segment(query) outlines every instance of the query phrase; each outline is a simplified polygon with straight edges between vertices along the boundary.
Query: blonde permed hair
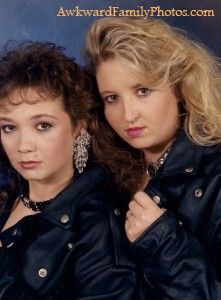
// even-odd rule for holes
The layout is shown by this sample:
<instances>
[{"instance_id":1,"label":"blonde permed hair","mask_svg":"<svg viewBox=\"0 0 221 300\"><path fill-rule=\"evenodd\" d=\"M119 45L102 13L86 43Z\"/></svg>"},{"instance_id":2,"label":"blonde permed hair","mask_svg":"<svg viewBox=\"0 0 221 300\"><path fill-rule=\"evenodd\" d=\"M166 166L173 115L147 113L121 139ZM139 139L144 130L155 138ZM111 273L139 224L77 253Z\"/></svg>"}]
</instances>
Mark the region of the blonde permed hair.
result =
<instances>
[{"instance_id":1,"label":"blonde permed hair","mask_svg":"<svg viewBox=\"0 0 221 300\"><path fill-rule=\"evenodd\" d=\"M96 69L102 61L118 58L127 62L133 68L136 73L141 75L149 83L150 88L162 86L168 84L175 88L183 102L185 113L184 128L188 136L196 143L205 146L221 143L221 86L220 65L217 59L204 47L188 38L182 30L170 26L163 21L159 19L150 18L146 20L136 18L118 17L99 19L93 23L87 34L85 52L87 64L94 75L96 74Z\"/></svg>"}]
</instances>

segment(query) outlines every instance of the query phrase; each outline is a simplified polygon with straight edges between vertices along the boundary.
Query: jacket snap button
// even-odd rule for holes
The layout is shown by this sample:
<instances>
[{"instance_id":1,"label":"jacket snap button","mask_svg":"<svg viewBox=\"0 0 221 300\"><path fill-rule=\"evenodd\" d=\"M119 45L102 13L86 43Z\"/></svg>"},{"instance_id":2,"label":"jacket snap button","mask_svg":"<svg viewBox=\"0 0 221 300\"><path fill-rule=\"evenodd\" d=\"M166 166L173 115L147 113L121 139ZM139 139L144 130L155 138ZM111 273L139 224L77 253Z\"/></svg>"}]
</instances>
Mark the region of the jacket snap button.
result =
<instances>
[{"instance_id":1,"label":"jacket snap button","mask_svg":"<svg viewBox=\"0 0 221 300\"><path fill-rule=\"evenodd\" d=\"M185 170L186 173L191 173L193 171L193 167L187 167Z\"/></svg>"},{"instance_id":2,"label":"jacket snap button","mask_svg":"<svg viewBox=\"0 0 221 300\"><path fill-rule=\"evenodd\" d=\"M157 196L153 196L153 201L158 205L159 205L161 201L160 197L156 195Z\"/></svg>"},{"instance_id":3,"label":"jacket snap button","mask_svg":"<svg viewBox=\"0 0 221 300\"><path fill-rule=\"evenodd\" d=\"M68 222L69 220L69 216L66 214L65 214L61 216L61 222L64 224Z\"/></svg>"},{"instance_id":4,"label":"jacket snap button","mask_svg":"<svg viewBox=\"0 0 221 300\"><path fill-rule=\"evenodd\" d=\"M69 248L67 249L71 249L75 246L74 245L73 243L68 243L67 247Z\"/></svg>"},{"instance_id":5,"label":"jacket snap button","mask_svg":"<svg viewBox=\"0 0 221 300\"><path fill-rule=\"evenodd\" d=\"M41 269L40 269L38 273L41 278L43 278L47 276L47 270L43 268Z\"/></svg>"},{"instance_id":6,"label":"jacket snap button","mask_svg":"<svg viewBox=\"0 0 221 300\"><path fill-rule=\"evenodd\" d=\"M119 209L115 209L114 212L116 216L120 216L120 212Z\"/></svg>"},{"instance_id":7,"label":"jacket snap button","mask_svg":"<svg viewBox=\"0 0 221 300\"><path fill-rule=\"evenodd\" d=\"M204 194L203 193L202 189L196 189L195 191L195 195L196 197L200 197Z\"/></svg>"},{"instance_id":8,"label":"jacket snap button","mask_svg":"<svg viewBox=\"0 0 221 300\"><path fill-rule=\"evenodd\" d=\"M17 228L15 228L12 233L13 236L16 236L18 232Z\"/></svg>"}]
</instances>

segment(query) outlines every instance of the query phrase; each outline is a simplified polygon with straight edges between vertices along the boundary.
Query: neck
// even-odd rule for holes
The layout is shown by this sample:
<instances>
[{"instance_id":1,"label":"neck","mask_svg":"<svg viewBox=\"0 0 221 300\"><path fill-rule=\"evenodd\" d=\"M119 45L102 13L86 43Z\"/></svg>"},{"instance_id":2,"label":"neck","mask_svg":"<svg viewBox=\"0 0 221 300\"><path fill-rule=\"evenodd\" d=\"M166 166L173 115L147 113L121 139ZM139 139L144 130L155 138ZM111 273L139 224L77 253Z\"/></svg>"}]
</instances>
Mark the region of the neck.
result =
<instances>
[{"instance_id":1,"label":"neck","mask_svg":"<svg viewBox=\"0 0 221 300\"><path fill-rule=\"evenodd\" d=\"M32 201L36 201L36 202L40 201L44 201L49 199L53 199L59 193L67 186L69 185L72 180L74 173L72 169L72 173L66 176L67 177L60 177L59 175L57 179L56 179L44 181L29 181L29 197Z\"/></svg>"},{"instance_id":2,"label":"neck","mask_svg":"<svg viewBox=\"0 0 221 300\"><path fill-rule=\"evenodd\" d=\"M175 139L172 139L162 145L157 146L149 149L145 149L143 150L145 163L148 165L149 164L157 162L158 160L164 153L166 151L170 148L174 140Z\"/></svg>"}]
</instances>

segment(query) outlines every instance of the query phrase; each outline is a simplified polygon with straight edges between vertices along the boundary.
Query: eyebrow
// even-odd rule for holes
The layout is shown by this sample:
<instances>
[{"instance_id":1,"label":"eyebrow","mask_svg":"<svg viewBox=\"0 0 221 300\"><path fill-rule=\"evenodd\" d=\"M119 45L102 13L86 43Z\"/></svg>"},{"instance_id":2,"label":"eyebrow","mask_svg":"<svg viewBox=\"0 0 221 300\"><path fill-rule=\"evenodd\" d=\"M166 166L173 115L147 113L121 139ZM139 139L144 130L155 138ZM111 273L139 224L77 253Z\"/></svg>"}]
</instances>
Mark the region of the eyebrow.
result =
<instances>
[{"instance_id":1,"label":"eyebrow","mask_svg":"<svg viewBox=\"0 0 221 300\"><path fill-rule=\"evenodd\" d=\"M52 118L57 120L58 118L54 116L46 114L38 114L33 116L32 115L31 119L38 119L43 117L47 117Z\"/></svg>"},{"instance_id":2,"label":"eyebrow","mask_svg":"<svg viewBox=\"0 0 221 300\"><path fill-rule=\"evenodd\" d=\"M0 116L0 121L2 121L11 122L12 120L11 119L2 117L2 119Z\"/></svg>"},{"instance_id":3,"label":"eyebrow","mask_svg":"<svg viewBox=\"0 0 221 300\"><path fill-rule=\"evenodd\" d=\"M46 117L51 118L57 120L58 118L54 116L46 114L38 114L33 116L30 118L34 120L36 119L43 118L41 117ZM14 120L9 118L4 117L0 117L0 121L12 122Z\"/></svg>"},{"instance_id":4,"label":"eyebrow","mask_svg":"<svg viewBox=\"0 0 221 300\"><path fill-rule=\"evenodd\" d=\"M140 87L144 85L142 84L137 84L135 85L131 88L136 89Z\"/></svg>"},{"instance_id":5,"label":"eyebrow","mask_svg":"<svg viewBox=\"0 0 221 300\"><path fill-rule=\"evenodd\" d=\"M133 89L136 89L147 85L140 83L139 83L137 84L136 84L130 87ZM100 91L101 96L102 95L108 93L108 94L111 93L115 93L114 90L102 90L104 91Z\"/></svg>"},{"instance_id":6,"label":"eyebrow","mask_svg":"<svg viewBox=\"0 0 221 300\"><path fill-rule=\"evenodd\" d=\"M115 92L114 91L108 90L102 90L104 91L99 91L99 92L101 95L109 93L107 94L109 94L110 92L110 94Z\"/></svg>"}]
</instances>

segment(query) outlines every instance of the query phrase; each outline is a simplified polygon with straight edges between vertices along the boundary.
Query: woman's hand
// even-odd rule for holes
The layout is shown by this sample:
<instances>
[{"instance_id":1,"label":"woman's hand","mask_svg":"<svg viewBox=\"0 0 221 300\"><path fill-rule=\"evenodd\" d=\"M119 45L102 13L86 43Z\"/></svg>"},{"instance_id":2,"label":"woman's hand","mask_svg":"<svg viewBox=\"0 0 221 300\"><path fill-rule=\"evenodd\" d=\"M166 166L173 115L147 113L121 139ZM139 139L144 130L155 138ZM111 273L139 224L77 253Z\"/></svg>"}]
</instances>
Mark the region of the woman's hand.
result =
<instances>
[{"instance_id":1,"label":"woman's hand","mask_svg":"<svg viewBox=\"0 0 221 300\"><path fill-rule=\"evenodd\" d=\"M129 204L129 209L127 212L126 217L125 228L128 239L132 242L136 240L148 227L164 213L164 210L160 209L155 203L146 193L140 191L135 194L133 199Z\"/></svg>"}]
</instances>

